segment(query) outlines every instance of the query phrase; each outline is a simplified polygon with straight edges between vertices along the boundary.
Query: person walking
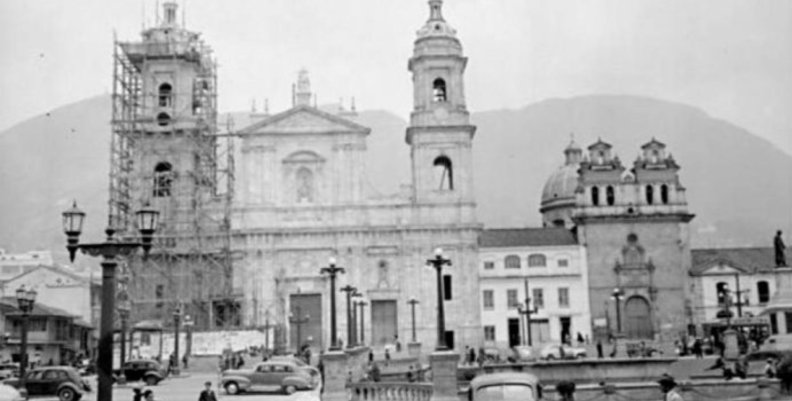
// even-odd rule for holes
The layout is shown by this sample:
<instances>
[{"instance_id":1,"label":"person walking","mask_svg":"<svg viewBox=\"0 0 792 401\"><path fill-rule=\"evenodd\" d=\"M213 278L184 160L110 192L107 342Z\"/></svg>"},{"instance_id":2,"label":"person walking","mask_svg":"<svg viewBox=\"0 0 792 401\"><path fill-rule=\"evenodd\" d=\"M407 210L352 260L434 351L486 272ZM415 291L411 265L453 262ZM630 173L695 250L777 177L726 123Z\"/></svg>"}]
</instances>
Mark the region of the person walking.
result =
<instances>
[{"instance_id":1,"label":"person walking","mask_svg":"<svg viewBox=\"0 0 792 401\"><path fill-rule=\"evenodd\" d=\"M663 401L684 401L684 399L678 391L677 388L677 384L672 376L665 374L658 382L661 390L664 394Z\"/></svg>"},{"instance_id":2,"label":"person walking","mask_svg":"<svg viewBox=\"0 0 792 401\"><path fill-rule=\"evenodd\" d=\"M603 359L604 355L603 354L603 347L601 339L598 339L596 345L598 359Z\"/></svg>"},{"instance_id":3,"label":"person walking","mask_svg":"<svg viewBox=\"0 0 792 401\"><path fill-rule=\"evenodd\" d=\"M212 385L211 381L207 381L204 384L205 386L204 390L202 390L199 396L199 400L197 401L217 401L217 398L215 393L212 389Z\"/></svg>"},{"instance_id":4,"label":"person walking","mask_svg":"<svg viewBox=\"0 0 792 401\"><path fill-rule=\"evenodd\" d=\"M561 380L556 386L556 391L560 397L559 401L574 401L574 395L576 386L574 382L566 380Z\"/></svg>"}]
</instances>

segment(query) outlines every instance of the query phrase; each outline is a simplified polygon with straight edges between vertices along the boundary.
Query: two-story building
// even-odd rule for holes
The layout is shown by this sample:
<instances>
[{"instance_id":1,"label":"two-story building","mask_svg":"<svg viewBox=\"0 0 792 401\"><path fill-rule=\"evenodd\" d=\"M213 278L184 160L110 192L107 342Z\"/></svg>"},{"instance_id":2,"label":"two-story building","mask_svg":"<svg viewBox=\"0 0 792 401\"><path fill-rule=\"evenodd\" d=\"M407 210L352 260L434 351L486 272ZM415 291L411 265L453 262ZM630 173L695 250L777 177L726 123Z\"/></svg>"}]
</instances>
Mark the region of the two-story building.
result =
<instances>
[{"instance_id":1,"label":"two-story building","mask_svg":"<svg viewBox=\"0 0 792 401\"><path fill-rule=\"evenodd\" d=\"M496 229L483 230L479 240L480 309L485 345L503 347L528 343L529 335L533 346L547 343L574 342L579 335L584 338L591 336L591 319L588 302L588 283L585 250L579 243L572 232L562 227L542 228ZM530 330L525 330L525 312L526 297L530 314Z\"/></svg>"}]
</instances>

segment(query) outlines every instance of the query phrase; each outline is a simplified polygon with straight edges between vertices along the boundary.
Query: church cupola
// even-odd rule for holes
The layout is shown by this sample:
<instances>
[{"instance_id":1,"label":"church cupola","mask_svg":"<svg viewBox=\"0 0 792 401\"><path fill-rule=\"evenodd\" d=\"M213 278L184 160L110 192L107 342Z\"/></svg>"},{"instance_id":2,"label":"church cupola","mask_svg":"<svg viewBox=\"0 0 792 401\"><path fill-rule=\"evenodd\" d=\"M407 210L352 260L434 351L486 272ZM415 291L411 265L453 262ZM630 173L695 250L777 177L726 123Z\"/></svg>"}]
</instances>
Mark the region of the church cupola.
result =
<instances>
[{"instance_id":1,"label":"church cupola","mask_svg":"<svg viewBox=\"0 0 792 401\"><path fill-rule=\"evenodd\" d=\"M164 18L162 22L163 27L177 27L177 11L178 3L171 1L163 3Z\"/></svg>"},{"instance_id":2,"label":"church cupola","mask_svg":"<svg viewBox=\"0 0 792 401\"><path fill-rule=\"evenodd\" d=\"M298 78L297 82L294 86L293 101L293 106L310 106L312 95L308 73L307 69L301 69L298 74Z\"/></svg>"},{"instance_id":3,"label":"church cupola","mask_svg":"<svg viewBox=\"0 0 792 401\"><path fill-rule=\"evenodd\" d=\"M579 164L582 160L582 150L578 144L572 139L569 144L564 151L564 153L566 158L565 165L575 165Z\"/></svg>"}]
</instances>

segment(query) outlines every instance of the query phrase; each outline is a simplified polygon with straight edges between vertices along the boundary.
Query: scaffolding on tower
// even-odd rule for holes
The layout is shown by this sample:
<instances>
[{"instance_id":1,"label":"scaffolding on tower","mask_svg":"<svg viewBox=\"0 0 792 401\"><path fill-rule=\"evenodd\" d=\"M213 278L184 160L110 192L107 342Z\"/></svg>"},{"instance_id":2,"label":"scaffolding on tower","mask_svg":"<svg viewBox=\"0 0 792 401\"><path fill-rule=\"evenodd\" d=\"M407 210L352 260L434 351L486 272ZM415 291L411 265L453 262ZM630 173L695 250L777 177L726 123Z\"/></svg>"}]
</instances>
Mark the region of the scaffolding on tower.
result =
<instances>
[{"instance_id":1,"label":"scaffolding on tower","mask_svg":"<svg viewBox=\"0 0 792 401\"><path fill-rule=\"evenodd\" d=\"M129 258L122 268L130 277L129 296L133 304L132 321L159 320L167 325L175 307L180 307L183 313L191 315L197 328L233 327L240 324L240 296L234 292L230 217L234 183L234 136L218 132L216 63L210 48L195 34L184 29L164 40L147 40L146 31L142 42L114 42L113 60L112 129L109 192L109 224L115 228L121 238L132 238L137 230L133 212L148 202L160 211L160 224L150 256L145 260L139 257ZM186 65L190 70L191 90L179 90L187 85L178 85L165 97L145 81L150 78L149 62L164 67L172 64L174 72ZM157 114L164 106L169 112Z\"/></svg>"}]
</instances>

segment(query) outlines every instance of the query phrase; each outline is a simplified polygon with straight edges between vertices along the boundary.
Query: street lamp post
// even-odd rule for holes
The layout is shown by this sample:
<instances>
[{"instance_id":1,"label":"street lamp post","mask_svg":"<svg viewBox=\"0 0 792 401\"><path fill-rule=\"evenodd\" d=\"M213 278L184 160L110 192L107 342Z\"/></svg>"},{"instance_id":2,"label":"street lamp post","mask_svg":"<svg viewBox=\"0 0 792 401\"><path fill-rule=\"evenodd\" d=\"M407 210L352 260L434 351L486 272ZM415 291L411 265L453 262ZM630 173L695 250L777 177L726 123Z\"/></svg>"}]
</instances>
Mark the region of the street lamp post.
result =
<instances>
[{"instance_id":1,"label":"street lamp post","mask_svg":"<svg viewBox=\"0 0 792 401\"><path fill-rule=\"evenodd\" d=\"M289 319L290 323L295 324L296 328L297 339L295 349L298 353L301 351L300 348L302 345L302 324L306 323L310 321L310 317L307 313L303 318L302 315L302 308L299 306L295 306L295 312L291 313Z\"/></svg>"},{"instance_id":2,"label":"street lamp post","mask_svg":"<svg viewBox=\"0 0 792 401\"><path fill-rule=\"evenodd\" d=\"M186 370L188 367L188 362L191 355L192 341L192 327L194 326L194 322L190 315L185 315L183 322L183 326L185 327L186 337L185 355L184 360L185 362L183 366Z\"/></svg>"},{"instance_id":3,"label":"street lamp post","mask_svg":"<svg viewBox=\"0 0 792 401\"><path fill-rule=\"evenodd\" d=\"M177 305L174 310L173 314L174 328L174 346L173 357L171 361L171 369L174 375L177 376L180 374L179 364L180 360L179 355L179 345L180 323L181 318L182 314L181 306Z\"/></svg>"},{"instance_id":4,"label":"street lamp post","mask_svg":"<svg viewBox=\"0 0 792 401\"><path fill-rule=\"evenodd\" d=\"M98 350L98 368L99 378L97 399L111 401L112 397L113 375L113 315L115 311L116 269L118 262L118 258L130 255L139 247L143 249L145 259L151 247L152 240L158 221L159 212L148 206L136 212L137 224L141 237L141 242L131 241L121 241L115 237L116 229L110 226L105 231L107 237L104 243L80 244L79 239L82 229L85 213L78 209L75 201L72 208L63 213L63 225L64 231L67 236L67 250L73 263L77 249L91 256L102 256L102 286L100 336Z\"/></svg>"},{"instance_id":5,"label":"street lamp post","mask_svg":"<svg viewBox=\"0 0 792 401\"><path fill-rule=\"evenodd\" d=\"M330 258L329 265L320 269L320 274L328 274L330 278L330 283L331 287L330 291L331 313L331 341L330 350L339 350L337 335L336 306L336 290L335 282L337 274L345 272L344 268L337 266L335 258Z\"/></svg>"},{"instance_id":6,"label":"street lamp post","mask_svg":"<svg viewBox=\"0 0 792 401\"><path fill-rule=\"evenodd\" d=\"M16 296L19 308L22 313L21 338L20 353L20 388L24 388L26 379L26 369L28 364L27 349L27 337L29 316L33 309L37 293L34 289L26 290L22 284L16 291Z\"/></svg>"},{"instance_id":7,"label":"street lamp post","mask_svg":"<svg viewBox=\"0 0 792 401\"><path fill-rule=\"evenodd\" d=\"M353 340L352 333L354 325L352 321L352 310L351 301L352 295L357 289L353 286L348 284L339 290L346 293L347 313L347 348L352 348L354 344L353 345Z\"/></svg>"},{"instance_id":8,"label":"street lamp post","mask_svg":"<svg viewBox=\"0 0 792 401\"><path fill-rule=\"evenodd\" d=\"M437 350L446 350L447 346L445 338L445 323L442 281L442 270L443 266L451 266L451 260L443 257L441 248L437 248L435 251L435 257L427 260L427 263L436 269L437 275L437 302L438 306L437 321Z\"/></svg>"},{"instance_id":9,"label":"street lamp post","mask_svg":"<svg viewBox=\"0 0 792 401\"><path fill-rule=\"evenodd\" d=\"M120 298L117 308L119 318L121 322L120 335L120 364L121 374L119 378L119 382L124 383L125 381L125 372L126 350L127 346L126 341L126 337L128 321L131 310L130 302L127 296L121 299Z\"/></svg>"},{"instance_id":10,"label":"street lamp post","mask_svg":"<svg viewBox=\"0 0 792 401\"><path fill-rule=\"evenodd\" d=\"M359 341L360 345L365 345L365 334L364 336L365 328L364 322L365 320L365 308L367 304L367 302L363 300L358 301L358 303L360 310L360 336Z\"/></svg>"},{"instance_id":11,"label":"street lamp post","mask_svg":"<svg viewBox=\"0 0 792 401\"><path fill-rule=\"evenodd\" d=\"M412 327L411 325L412 337L412 342L415 343L417 342L416 331L416 316L415 311L416 305L420 303L420 301L419 301L413 297L407 302L410 304L411 308L411 319Z\"/></svg>"},{"instance_id":12,"label":"street lamp post","mask_svg":"<svg viewBox=\"0 0 792 401\"><path fill-rule=\"evenodd\" d=\"M621 289L617 287L612 291L612 297L615 301L616 316L617 324L617 334L621 333L621 318L620 303L623 297L624 297L624 293Z\"/></svg>"},{"instance_id":13,"label":"street lamp post","mask_svg":"<svg viewBox=\"0 0 792 401\"><path fill-rule=\"evenodd\" d=\"M353 300L352 303L352 321L351 319L352 325L352 334L354 345L359 345L358 325L357 324L358 315L357 311L358 307L358 302L356 299L362 298L362 294L357 291L357 288L352 295Z\"/></svg>"}]
</instances>

